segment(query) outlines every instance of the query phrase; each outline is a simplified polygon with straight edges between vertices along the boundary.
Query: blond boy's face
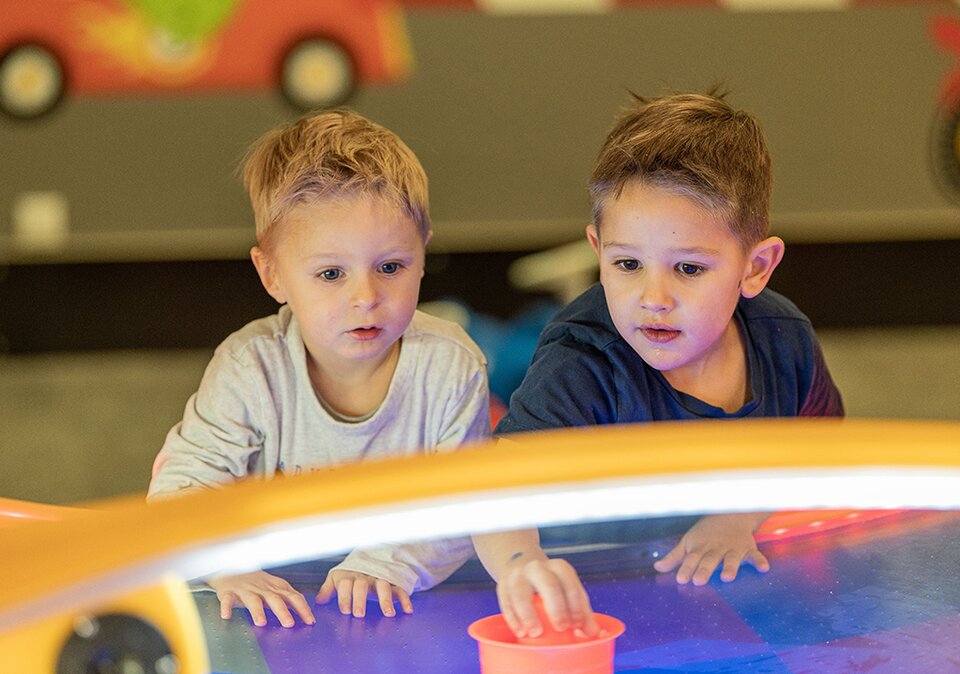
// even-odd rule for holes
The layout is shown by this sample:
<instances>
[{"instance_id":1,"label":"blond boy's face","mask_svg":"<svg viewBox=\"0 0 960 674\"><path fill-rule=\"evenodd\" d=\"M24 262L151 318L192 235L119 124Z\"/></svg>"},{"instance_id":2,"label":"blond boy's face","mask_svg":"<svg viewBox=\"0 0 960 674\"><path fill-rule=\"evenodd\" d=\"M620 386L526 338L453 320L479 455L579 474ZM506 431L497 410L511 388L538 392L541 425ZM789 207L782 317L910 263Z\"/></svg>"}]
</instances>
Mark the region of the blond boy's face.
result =
<instances>
[{"instance_id":1,"label":"blond boy's face","mask_svg":"<svg viewBox=\"0 0 960 674\"><path fill-rule=\"evenodd\" d=\"M619 197L607 204L599 232L592 224L588 229L588 238L598 255L601 281L613 321L620 334L646 363L669 376L671 372L679 377L698 376L722 368L724 359L738 357L734 349L743 349L732 316L741 294L742 284L751 272L750 255L746 254L725 223L688 198L636 183L628 183Z\"/></svg>"},{"instance_id":2,"label":"blond boy's face","mask_svg":"<svg viewBox=\"0 0 960 674\"><path fill-rule=\"evenodd\" d=\"M287 303L298 320L306 347L314 365L332 372L342 372L356 367L377 366L385 360L411 321L417 305L421 279L424 273L425 243L412 220L379 198L356 196L297 205L280 224L275 245L257 266L266 289L278 301Z\"/></svg>"}]
</instances>

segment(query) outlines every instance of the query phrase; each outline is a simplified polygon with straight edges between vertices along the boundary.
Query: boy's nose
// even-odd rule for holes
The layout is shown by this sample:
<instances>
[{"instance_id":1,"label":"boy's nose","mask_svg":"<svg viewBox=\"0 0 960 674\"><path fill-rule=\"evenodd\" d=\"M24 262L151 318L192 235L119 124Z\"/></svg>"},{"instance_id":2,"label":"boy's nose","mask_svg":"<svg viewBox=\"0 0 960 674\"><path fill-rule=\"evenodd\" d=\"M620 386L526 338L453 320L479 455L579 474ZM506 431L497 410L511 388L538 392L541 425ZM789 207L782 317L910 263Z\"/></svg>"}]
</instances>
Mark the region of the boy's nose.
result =
<instances>
[{"instance_id":1,"label":"boy's nose","mask_svg":"<svg viewBox=\"0 0 960 674\"><path fill-rule=\"evenodd\" d=\"M364 308L376 305L378 301L378 289L375 280L370 278L365 275L360 275L359 277L355 277L352 289L351 302L353 306Z\"/></svg>"},{"instance_id":2,"label":"boy's nose","mask_svg":"<svg viewBox=\"0 0 960 674\"><path fill-rule=\"evenodd\" d=\"M672 301L668 286L662 279L650 278L649 276L644 282L641 290L640 299L640 306L646 310L653 312L660 312L668 310L672 307Z\"/></svg>"}]
</instances>

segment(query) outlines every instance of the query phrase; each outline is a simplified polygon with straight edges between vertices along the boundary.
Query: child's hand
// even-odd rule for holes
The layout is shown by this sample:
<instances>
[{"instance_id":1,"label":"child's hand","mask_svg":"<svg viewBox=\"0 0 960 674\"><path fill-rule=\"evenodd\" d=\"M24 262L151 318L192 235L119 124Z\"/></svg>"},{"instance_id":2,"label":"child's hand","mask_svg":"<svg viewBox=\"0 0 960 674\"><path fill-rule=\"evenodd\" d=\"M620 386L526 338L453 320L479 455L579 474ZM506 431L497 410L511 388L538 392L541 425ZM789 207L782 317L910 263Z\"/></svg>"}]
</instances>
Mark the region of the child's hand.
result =
<instances>
[{"instance_id":1,"label":"child's hand","mask_svg":"<svg viewBox=\"0 0 960 674\"><path fill-rule=\"evenodd\" d=\"M399 602L404 613L409 614L413 613L413 606L408 594L401 588L391 585L388 581L357 572L335 569L328 574L315 599L317 603L326 604L336 592L340 611L344 615L351 614L355 617L361 618L365 616L368 592L376 592L381 610L384 616L393 617L396 613L394 606L394 595Z\"/></svg>"},{"instance_id":2,"label":"child's hand","mask_svg":"<svg viewBox=\"0 0 960 674\"><path fill-rule=\"evenodd\" d=\"M677 545L665 556L653 564L658 572L668 572L678 567L676 581L682 585L691 581L698 586L706 584L717 567L722 563L721 579L725 582L734 580L742 563L748 563L761 572L767 572L770 567L768 560L758 549L753 534L769 514L763 513L748 513L744 514L715 515L705 516L692 526Z\"/></svg>"},{"instance_id":3,"label":"child's hand","mask_svg":"<svg viewBox=\"0 0 960 674\"><path fill-rule=\"evenodd\" d=\"M517 637L538 637L544 632L533 599L535 594L539 594L542 599L544 610L555 630L562 631L570 629L579 630L584 636L591 637L597 634L599 629L586 592L572 566L563 559L542 559L521 557L510 562L501 576L496 589L500 608L508 625Z\"/></svg>"},{"instance_id":4,"label":"child's hand","mask_svg":"<svg viewBox=\"0 0 960 674\"><path fill-rule=\"evenodd\" d=\"M255 625L263 627L266 623L264 603L271 609L284 627L292 627L295 623L290 607L308 625L315 624L315 618L305 598L286 581L263 571L257 571L251 573L213 578L207 582L215 590L220 601L222 619L230 619L235 604L243 606L247 608Z\"/></svg>"}]
</instances>

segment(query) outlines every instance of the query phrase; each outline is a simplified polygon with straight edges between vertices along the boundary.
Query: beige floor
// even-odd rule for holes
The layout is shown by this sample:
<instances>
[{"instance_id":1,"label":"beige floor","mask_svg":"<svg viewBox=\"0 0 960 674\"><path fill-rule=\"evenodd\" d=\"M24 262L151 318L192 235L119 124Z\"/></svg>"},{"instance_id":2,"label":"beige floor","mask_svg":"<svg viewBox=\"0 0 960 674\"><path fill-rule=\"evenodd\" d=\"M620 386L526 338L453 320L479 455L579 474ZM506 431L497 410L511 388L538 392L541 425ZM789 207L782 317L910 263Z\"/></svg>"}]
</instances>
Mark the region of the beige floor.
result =
<instances>
[{"instance_id":1,"label":"beige floor","mask_svg":"<svg viewBox=\"0 0 960 674\"><path fill-rule=\"evenodd\" d=\"M169 427L179 419L187 397L195 388L211 352L205 351L156 351L22 356L0 358L0 496L64 504L144 491L148 483L152 461ZM845 399L849 416L861 417L960 419L960 327L869 330L822 330L820 334L827 360Z\"/></svg>"}]
</instances>

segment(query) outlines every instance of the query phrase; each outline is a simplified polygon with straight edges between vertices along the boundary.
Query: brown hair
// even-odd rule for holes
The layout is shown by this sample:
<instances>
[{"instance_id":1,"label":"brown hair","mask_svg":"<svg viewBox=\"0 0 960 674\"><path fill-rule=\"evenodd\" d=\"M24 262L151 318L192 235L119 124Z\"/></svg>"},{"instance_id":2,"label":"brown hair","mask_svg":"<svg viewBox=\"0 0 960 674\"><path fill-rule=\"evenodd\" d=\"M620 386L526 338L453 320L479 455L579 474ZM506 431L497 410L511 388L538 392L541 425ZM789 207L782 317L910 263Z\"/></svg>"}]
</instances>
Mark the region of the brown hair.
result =
<instances>
[{"instance_id":1,"label":"brown hair","mask_svg":"<svg viewBox=\"0 0 960 674\"><path fill-rule=\"evenodd\" d=\"M771 160L759 121L747 113L733 109L719 94L678 94L649 99L632 94L633 102L618 118L602 146L589 182L594 222L599 229L604 207L610 198L617 198L627 182L634 181L691 198L722 217L745 250L766 237L769 229L769 207L772 184Z\"/></svg>"},{"instance_id":2,"label":"brown hair","mask_svg":"<svg viewBox=\"0 0 960 674\"><path fill-rule=\"evenodd\" d=\"M357 195L374 195L397 207L415 223L425 242L430 228L427 177L417 157L395 134L382 126L352 111L342 108L307 116L266 133L251 146L242 164L242 179L250 197L255 219L258 245L268 248L277 225L297 204L318 199Z\"/></svg>"}]
</instances>

